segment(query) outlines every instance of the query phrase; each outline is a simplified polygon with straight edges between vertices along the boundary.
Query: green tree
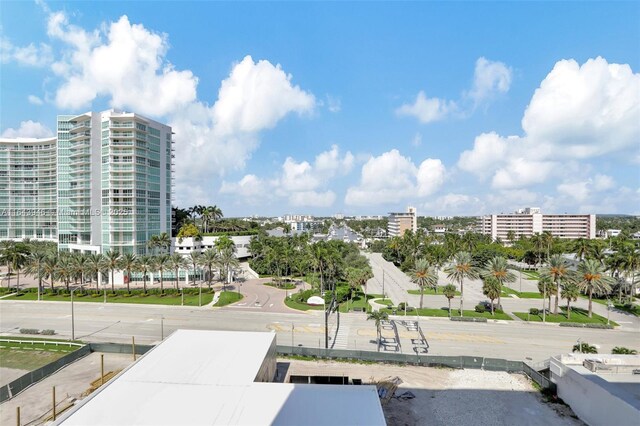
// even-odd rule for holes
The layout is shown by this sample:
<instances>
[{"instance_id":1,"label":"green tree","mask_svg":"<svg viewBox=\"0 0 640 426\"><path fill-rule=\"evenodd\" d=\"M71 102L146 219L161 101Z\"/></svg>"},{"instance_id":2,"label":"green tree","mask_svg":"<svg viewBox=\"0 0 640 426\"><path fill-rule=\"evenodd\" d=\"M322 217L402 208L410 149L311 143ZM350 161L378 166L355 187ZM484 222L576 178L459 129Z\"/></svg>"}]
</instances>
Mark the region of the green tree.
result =
<instances>
[{"instance_id":1,"label":"green tree","mask_svg":"<svg viewBox=\"0 0 640 426\"><path fill-rule=\"evenodd\" d=\"M182 255L178 253L173 253L175 254L170 255L170 261L169 263L175 274L175 281L176 289L179 289L179 269L186 269L188 264L186 260Z\"/></svg>"},{"instance_id":2,"label":"green tree","mask_svg":"<svg viewBox=\"0 0 640 426\"><path fill-rule=\"evenodd\" d=\"M192 238L196 241L201 241L202 237L199 229L192 223L188 223L181 226L178 232L177 237L181 244L184 238Z\"/></svg>"},{"instance_id":3,"label":"green tree","mask_svg":"<svg viewBox=\"0 0 640 426\"><path fill-rule=\"evenodd\" d=\"M147 243L148 248L155 249L160 249L161 253L167 252L171 246L171 237L165 232L158 235L152 235Z\"/></svg>"},{"instance_id":4,"label":"green tree","mask_svg":"<svg viewBox=\"0 0 640 426\"><path fill-rule=\"evenodd\" d=\"M203 255L195 251L191 251L187 259L190 264L193 268L194 278L194 283L195 283L197 275L197 269L199 265L200 267L201 256Z\"/></svg>"},{"instance_id":5,"label":"green tree","mask_svg":"<svg viewBox=\"0 0 640 426\"><path fill-rule=\"evenodd\" d=\"M137 265L138 259L136 255L131 253L125 253L120 259L119 264L119 268L125 272L125 279L127 286L127 292L130 293L131 272L137 269Z\"/></svg>"},{"instance_id":6,"label":"green tree","mask_svg":"<svg viewBox=\"0 0 640 426\"><path fill-rule=\"evenodd\" d=\"M34 251L28 258L27 262L26 273L29 274L38 279L38 299L43 290L42 280L45 273L44 268L44 264L47 258L47 254L42 251Z\"/></svg>"},{"instance_id":7,"label":"green tree","mask_svg":"<svg viewBox=\"0 0 640 426\"><path fill-rule=\"evenodd\" d=\"M11 275L13 270L16 274L16 286L19 290L20 282L20 272L27 262L28 257L30 253L29 248L24 243L9 241L3 241L0 250L0 262L7 266L8 271L7 276L7 288L10 288L11 284Z\"/></svg>"},{"instance_id":8,"label":"green tree","mask_svg":"<svg viewBox=\"0 0 640 426\"><path fill-rule=\"evenodd\" d=\"M98 275L104 271L104 265L105 261L104 257L100 254L96 253L92 253L87 255L86 273L90 276L92 281L95 277L96 283L96 292L99 292L98 283Z\"/></svg>"},{"instance_id":9,"label":"green tree","mask_svg":"<svg viewBox=\"0 0 640 426\"><path fill-rule=\"evenodd\" d=\"M146 295L147 291L147 277L150 272L154 269L154 263L155 261L153 256L143 255L138 258L136 266L136 272L140 272L142 274L143 282L143 291Z\"/></svg>"},{"instance_id":10,"label":"green tree","mask_svg":"<svg viewBox=\"0 0 640 426\"><path fill-rule=\"evenodd\" d=\"M110 270L110 281L112 292L115 292L114 279L114 271L119 268L120 260L121 256L118 250L108 250L104 255L104 259L105 269Z\"/></svg>"},{"instance_id":11,"label":"green tree","mask_svg":"<svg viewBox=\"0 0 640 426\"><path fill-rule=\"evenodd\" d=\"M609 276L605 275L603 266L598 261L591 259L585 259L578 264L578 280L577 284L579 289L588 294L589 299L588 310L588 315L590 319L592 316L592 302L593 294L605 294L611 291L611 285L615 281Z\"/></svg>"},{"instance_id":12,"label":"green tree","mask_svg":"<svg viewBox=\"0 0 640 426\"><path fill-rule=\"evenodd\" d=\"M165 254L161 254L154 257L154 269L159 272L159 277L161 294L164 294L163 287L163 272L171 268L171 260L169 255Z\"/></svg>"},{"instance_id":13,"label":"green tree","mask_svg":"<svg viewBox=\"0 0 640 426\"><path fill-rule=\"evenodd\" d=\"M463 286L465 278L470 279L476 279L479 275L477 268L473 266L471 255L467 252L459 252L454 256L452 265L445 269L445 273L447 273L447 278L452 281L457 282L460 286L460 315L463 316L464 287Z\"/></svg>"},{"instance_id":14,"label":"green tree","mask_svg":"<svg viewBox=\"0 0 640 426\"><path fill-rule=\"evenodd\" d=\"M487 278L491 278L497 282L499 289L497 297L499 306L501 303L500 296L503 286L507 283L511 283L516 280L516 276L510 269L508 262L504 257L498 256L492 258L485 264L484 268L480 271L480 275L486 280ZM491 285L496 285L492 281Z\"/></svg>"},{"instance_id":15,"label":"green tree","mask_svg":"<svg viewBox=\"0 0 640 426\"><path fill-rule=\"evenodd\" d=\"M637 355L637 350L624 347L619 347L617 346L613 348L612 353L613 354L633 355Z\"/></svg>"},{"instance_id":16,"label":"green tree","mask_svg":"<svg viewBox=\"0 0 640 426\"><path fill-rule=\"evenodd\" d=\"M221 278L223 278L223 291L226 291L226 286L229 282L229 276L232 269L239 267L239 262L234 253L230 248L226 248L220 252L218 262L220 268L221 274Z\"/></svg>"},{"instance_id":17,"label":"green tree","mask_svg":"<svg viewBox=\"0 0 640 426\"><path fill-rule=\"evenodd\" d=\"M542 279L547 279L555 283L556 290L555 295L554 314L558 314L558 307L560 296L560 292L563 285L573 277L573 275L570 269L567 261L561 254L556 254L549 257L548 266L544 268L539 272Z\"/></svg>"},{"instance_id":18,"label":"green tree","mask_svg":"<svg viewBox=\"0 0 640 426\"><path fill-rule=\"evenodd\" d=\"M54 285L54 280L56 276L57 269L57 265L59 257L57 253L54 253L47 256L44 263L43 268L44 275L42 276L46 279L47 277L50 281L51 291L53 292L55 288Z\"/></svg>"},{"instance_id":19,"label":"green tree","mask_svg":"<svg viewBox=\"0 0 640 426\"><path fill-rule=\"evenodd\" d=\"M443 287L443 293L446 298L447 298L448 302L449 317L451 317L451 301L455 296L457 290L454 284L448 284Z\"/></svg>"},{"instance_id":20,"label":"green tree","mask_svg":"<svg viewBox=\"0 0 640 426\"><path fill-rule=\"evenodd\" d=\"M207 278L207 282L209 290L211 287L211 282L213 277L213 273L214 267L219 264L219 252L214 249L208 249L203 252L200 258L200 264L208 270Z\"/></svg>"},{"instance_id":21,"label":"green tree","mask_svg":"<svg viewBox=\"0 0 640 426\"><path fill-rule=\"evenodd\" d=\"M588 354L598 354L597 349L596 347L585 342L580 343L573 346L572 352L578 352Z\"/></svg>"},{"instance_id":22,"label":"green tree","mask_svg":"<svg viewBox=\"0 0 640 426\"><path fill-rule=\"evenodd\" d=\"M489 298L491 302L491 315L494 316L494 300L499 298L501 292L502 286L498 279L490 275L483 279L483 294Z\"/></svg>"},{"instance_id":23,"label":"green tree","mask_svg":"<svg viewBox=\"0 0 640 426\"><path fill-rule=\"evenodd\" d=\"M388 313L381 311L374 311L368 314L367 320L374 320L377 332L377 347L378 353L380 350L381 337L380 335L381 325L382 321L388 321Z\"/></svg>"},{"instance_id":24,"label":"green tree","mask_svg":"<svg viewBox=\"0 0 640 426\"><path fill-rule=\"evenodd\" d=\"M427 287L437 289L438 276L434 268L428 263L426 259L417 259L415 266L410 272L411 281L419 287L420 291L420 309L423 309L423 300L424 288Z\"/></svg>"},{"instance_id":25,"label":"green tree","mask_svg":"<svg viewBox=\"0 0 640 426\"><path fill-rule=\"evenodd\" d=\"M567 319L570 319L571 309L571 302L576 302L580 294L580 290L575 283L569 282L562 287L561 292L561 297L567 300Z\"/></svg>"}]
</instances>

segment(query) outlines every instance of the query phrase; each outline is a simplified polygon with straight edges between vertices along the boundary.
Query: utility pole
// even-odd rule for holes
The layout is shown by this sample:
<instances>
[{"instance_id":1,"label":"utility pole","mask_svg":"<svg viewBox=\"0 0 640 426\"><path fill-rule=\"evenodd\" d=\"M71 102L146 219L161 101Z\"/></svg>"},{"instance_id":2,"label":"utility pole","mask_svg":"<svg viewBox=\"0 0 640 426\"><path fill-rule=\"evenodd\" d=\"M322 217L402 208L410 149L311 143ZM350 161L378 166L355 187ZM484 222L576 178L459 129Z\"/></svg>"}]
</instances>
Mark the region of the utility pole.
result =
<instances>
[{"instance_id":1,"label":"utility pole","mask_svg":"<svg viewBox=\"0 0 640 426\"><path fill-rule=\"evenodd\" d=\"M382 269L382 289L383 299L384 301L385 289L385 276L384 269Z\"/></svg>"}]
</instances>

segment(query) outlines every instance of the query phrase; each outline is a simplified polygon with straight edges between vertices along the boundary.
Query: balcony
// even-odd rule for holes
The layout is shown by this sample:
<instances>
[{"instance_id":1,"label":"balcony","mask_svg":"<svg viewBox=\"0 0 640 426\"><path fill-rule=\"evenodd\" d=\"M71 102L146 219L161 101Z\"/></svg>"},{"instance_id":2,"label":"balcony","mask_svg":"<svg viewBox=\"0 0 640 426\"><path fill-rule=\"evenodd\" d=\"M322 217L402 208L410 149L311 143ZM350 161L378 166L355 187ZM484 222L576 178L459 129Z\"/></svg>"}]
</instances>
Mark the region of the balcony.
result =
<instances>
[{"instance_id":1,"label":"balcony","mask_svg":"<svg viewBox=\"0 0 640 426\"><path fill-rule=\"evenodd\" d=\"M77 133L72 133L72 135L69 139L70 142L77 141L85 139L90 139L91 135L91 131L87 131L81 132L81 131Z\"/></svg>"},{"instance_id":2,"label":"balcony","mask_svg":"<svg viewBox=\"0 0 640 426\"><path fill-rule=\"evenodd\" d=\"M72 127L69 131L70 134L75 134L77 133L90 131L91 127L90 126L90 121L84 121L82 122L77 124Z\"/></svg>"}]
</instances>

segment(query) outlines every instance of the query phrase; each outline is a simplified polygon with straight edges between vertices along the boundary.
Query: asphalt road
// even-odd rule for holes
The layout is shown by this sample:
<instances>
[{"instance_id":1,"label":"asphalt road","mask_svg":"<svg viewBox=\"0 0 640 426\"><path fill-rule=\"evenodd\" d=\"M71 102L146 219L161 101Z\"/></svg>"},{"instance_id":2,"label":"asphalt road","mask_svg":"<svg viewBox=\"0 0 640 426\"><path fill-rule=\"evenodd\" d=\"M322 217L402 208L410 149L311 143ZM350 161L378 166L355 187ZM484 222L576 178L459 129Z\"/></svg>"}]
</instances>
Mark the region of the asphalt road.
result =
<instances>
[{"instance_id":1,"label":"asphalt road","mask_svg":"<svg viewBox=\"0 0 640 426\"><path fill-rule=\"evenodd\" d=\"M224 308L118 304L101 304L85 302L75 302L75 337L87 341L130 342L133 335L139 344L156 342L176 329L198 329L252 331L276 331L279 344L313 347L323 346L323 313L315 311L282 313L257 311L239 308ZM637 330L609 330L564 328L553 324L532 324L521 322L458 323L444 318L420 318L419 322L430 345L429 353L437 355L464 355L497 357L518 360L531 359L540 361L558 353L569 352L578 339L600 346L600 353L609 352L615 345L640 349L640 335ZM71 305L67 302L29 302L0 300L0 331L3 335L19 333L19 328L55 329L58 337L67 338L71 337ZM374 341L376 334L374 323L366 320L364 313L342 314L340 338L342 348L365 350L377 350Z\"/></svg>"}]
</instances>

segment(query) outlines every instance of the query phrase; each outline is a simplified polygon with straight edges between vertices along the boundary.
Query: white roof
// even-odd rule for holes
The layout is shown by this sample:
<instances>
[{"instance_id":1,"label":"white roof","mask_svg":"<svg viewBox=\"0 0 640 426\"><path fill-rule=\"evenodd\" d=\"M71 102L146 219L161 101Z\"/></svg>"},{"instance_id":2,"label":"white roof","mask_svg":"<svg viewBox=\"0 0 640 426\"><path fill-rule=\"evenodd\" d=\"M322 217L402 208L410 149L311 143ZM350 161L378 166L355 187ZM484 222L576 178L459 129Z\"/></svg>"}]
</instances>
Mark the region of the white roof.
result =
<instances>
[{"instance_id":1,"label":"white roof","mask_svg":"<svg viewBox=\"0 0 640 426\"><path fill-rule=\"evenodd\" d=\"M212 331L178 330L116 378L81 403L79 407L59 420L58 424L67 425L265 425L386 425L375 386L309 385L253 382L275 338L275 333Z\"/></svg>"}]
</instances>

